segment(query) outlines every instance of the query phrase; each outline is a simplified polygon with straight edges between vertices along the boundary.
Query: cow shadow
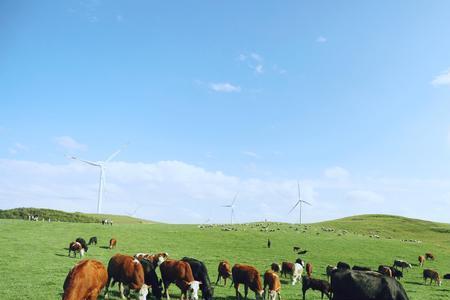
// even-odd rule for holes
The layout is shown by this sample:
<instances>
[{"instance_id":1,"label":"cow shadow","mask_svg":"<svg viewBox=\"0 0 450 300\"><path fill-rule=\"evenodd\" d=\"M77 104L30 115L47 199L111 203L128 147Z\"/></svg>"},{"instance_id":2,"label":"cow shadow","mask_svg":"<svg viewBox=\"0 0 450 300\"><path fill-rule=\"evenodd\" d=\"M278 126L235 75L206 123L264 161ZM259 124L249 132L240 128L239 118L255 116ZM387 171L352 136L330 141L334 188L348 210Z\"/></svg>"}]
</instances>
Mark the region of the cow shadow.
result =
<instances>
[{"instance_id":1,"label":"cow shadow","mask_svg":"<svg viewBox=\"0 0 450 300\"><path fill-rule=\"evenodd\" d=\"M66 254L55 253L56 256L65 257L70 257Z\"/></svg>"},{"instance_id":2,"label":"cow shadow","mask_svg":"<svg viewBox=\"0 0 450 300\"><path fill-rule=\"evenodd\" d=\"M223 297L214 297L215 300L234 300L237 298L234 296L227 296Z\"/></svg>"},{"instance_id":3,"label":"cow shadow","mask_svg":"<svg viewBox=\"0 0 450 300\"><path fill-rule=\"evenodd\" d=\"M423 285L425 284L422 282L418 282L408 281L404 281L405 284L418 285L422 286Z\"/></svg>"},{"instance_id":4,"label":"cow shadow","mask_svg":"<svg viewBox=\"0 0 450 300\"><path fill-rule=\"evenodd\" d=\"M99 248L104 249L109 249L109 246L99 246Z\"/></svg>"}]
</instances>

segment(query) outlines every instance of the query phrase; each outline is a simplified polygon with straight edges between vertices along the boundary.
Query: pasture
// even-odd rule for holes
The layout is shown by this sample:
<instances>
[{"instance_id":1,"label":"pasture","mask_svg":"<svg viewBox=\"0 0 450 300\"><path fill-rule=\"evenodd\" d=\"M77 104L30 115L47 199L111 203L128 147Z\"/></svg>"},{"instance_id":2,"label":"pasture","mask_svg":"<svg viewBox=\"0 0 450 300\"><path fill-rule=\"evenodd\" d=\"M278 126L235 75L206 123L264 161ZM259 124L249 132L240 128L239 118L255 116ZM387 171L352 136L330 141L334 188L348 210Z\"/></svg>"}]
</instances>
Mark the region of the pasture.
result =
<instances>
[{"instance_id":1,"label":"pasture","mask_svg":"<svg viewBox=\"0 0 450 300\"><path fill-rule=\"evenodd\" d=\"M413 264L413 269L404 272L404 277L401 281L411 300L421 300L448 299L450 295L450 282L444 280L441 287L424 285L422 278L422 268L417 266L417 256L432 251L436 256L436 261L426 261L425 267L437 270L442 275L450 272L450 225L394 217L378 216L359 216L330 222L301 226L288 224L258 223L232 226L238 230L224 231L228 226L219 226L200 228L196 225L138 224L115 224L109 227L98 224L31 222L16 220L0 220L0 278L0 299L61 299L63 281L68 272L80 259L76 258L69 258L67 248L70 242L81 236L87 240L92 236L98 236L98 246L91 246L84 258L95 258L107 265L109 259L114 253L133 254L140 252L168 252L171 258L179 259L185 256L195 257L205 262L212 282L215 283L217 276L217 265L220 260L227 259L231 264L242 263L254 265L262 275L272 262L293 261L299 256L291 250L295 244L308 251L302 258L314 266L313 277L326 279L324 272L326 265L344 261L352 265L368 266L374 269L381 264L392 265L394 259L404 259ZM282 279L282 299L301 299L301 284L291 286L288 280ZM215 288L215 299L234 299L234 289L229 287L229 282L227 288L220 285ZM107 249L110 237L115 237L118 241L117 248L112 250ZM320 299L320 294L309 290L306 295L306 299ZM170 288L171 296L178 298L180 294L179 290L173 283ZM116 285L112 290L111 299L119 299ZM400 241L403 239L420 240L420 243ZM273 245L268 249L266 245L268 237ZM254 299L254 293L249 293L250 299Z\"/></svg>"}]
</instances>

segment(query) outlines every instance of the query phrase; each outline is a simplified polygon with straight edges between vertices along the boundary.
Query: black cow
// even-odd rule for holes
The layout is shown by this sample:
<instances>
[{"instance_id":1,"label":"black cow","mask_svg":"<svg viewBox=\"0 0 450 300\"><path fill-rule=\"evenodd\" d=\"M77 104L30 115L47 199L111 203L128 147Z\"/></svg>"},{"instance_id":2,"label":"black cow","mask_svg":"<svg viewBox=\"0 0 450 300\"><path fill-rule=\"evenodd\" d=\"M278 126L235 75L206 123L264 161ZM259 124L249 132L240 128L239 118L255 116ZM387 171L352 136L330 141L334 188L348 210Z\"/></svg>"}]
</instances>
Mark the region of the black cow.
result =
<instances>
[{"instance_id":1,"label":"black cow","mask_svg":"<svg viewBox=\"0 0 450 300\"><path fill-rule=\"evenodd\" d=\"M88 246L89 245L93 244L97 245L97 237L91 237L89 240Z\"/></svg>"},{"instance_id":2,"label":"black cow","mask_svg":"<svg viewBox=\"0 0 450 300\"><path fill-rule=\"evenodd\" d=\"M322 292L321 293L321 299L323 299L324 293L330 300L332 295L331 288L330 284L326 281L324 280L311 278L306 276L302 276L302 286L303 300L305 300L305 295L307 290L310 289L318 291Z\"/></svg>"},{"instance_id":3,"label":"black cow","mask_svg":"<svg viewBox=\"0 0 450 300\"><path fill-rule=\"evenodd\" d=\"M158 280L158 276L153 265L150 261L146 259L141 259L140 262L143 268L144 272L144 281L146 285L151 286L152 290L152 294L157 300L161 299L162 291L162 281Z\"/></svg>"},{"instance_id":4,"label":"black cow","mask_svg":"<svg viewBox=\"0 0 450 300\"><path fill-rule=\"evenodd\" d=\"M343 270L339 272L333 272L331 276L331 288L333 292L333 300L402 300L409 300L408 296L400 283L394 279L375 272L353 271L347 270Z\"/></svg>"},{"instance_id":5,"label":"black cow","mask_svg":"<svg viewBox=\"0 0 450 300\"><path fill-rule=\"evenodd\" d=\"M181 260L186 262L190 265L194 279L201 282L202 283L200 286L202 293L202 297L206 300L213 300L213 298L214 290L211 284L207 269L204 263L196 259L187 257L183 257Z\"/></svg>"},{"instance_id":6,"label":"black cow","mask_svg":"<svg viewBox=\"0 0 450 300\"><path fill-rule=\"evenodd\" d=\"M337 268L341 270L350 270L350 265L344 262L341 262L341 261L337 263Z\"/></svg>"},{"instance_id":7,"label":"black cow","mask_svg":"<svg viewBox=\"0 0 450 300\"><path fill-rule=\"evenodd\" d=\"M372 271L371 268L367 267L360 266L354 265L352 268L352 270L363 271Z\"/></svg>"},{"instance_id":8,"label":"black cow","mask_svg":"<svg viewBox=\"0 0 450 300\"><path fill-rule=\"evenodd\" d=\"M446 280L450 279L450 274L445 274L443 277L443 279L447 279Z\"/></svg>"},{"instance_id":9,"label":"black cow","mask_svg":"<svg viewBox=\"0 0 450 300\"><path fill-rule=\"evenodd\" d=\"M77 240L75 241L80 243L82 247L85 251L86 252L88 251L88 247L86 241L82 238L80 237L76 239Z\"/></svg>"}]
</instances>

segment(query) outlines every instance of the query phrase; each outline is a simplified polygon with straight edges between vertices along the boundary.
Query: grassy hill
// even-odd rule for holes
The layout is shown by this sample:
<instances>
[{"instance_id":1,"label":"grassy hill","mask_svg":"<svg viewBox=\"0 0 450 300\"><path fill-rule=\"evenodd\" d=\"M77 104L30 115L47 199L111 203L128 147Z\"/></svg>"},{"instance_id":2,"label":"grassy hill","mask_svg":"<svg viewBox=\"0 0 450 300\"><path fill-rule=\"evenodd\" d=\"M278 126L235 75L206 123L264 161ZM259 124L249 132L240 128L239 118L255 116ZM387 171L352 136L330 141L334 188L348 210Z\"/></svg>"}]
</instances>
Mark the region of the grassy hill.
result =
<instances>
[{"instance_id":1,"label":"grassy hill","mask_svg":"<svg viewBox=\"0 0 450 300\"><path fill-rule=\"evenodd\" d=\"M380 264L392 264L394 259L404 259L414 264L418 256L431 250L436 256L436 261L426 261L425 267L435 269L441 274L450 273L450 250L449 235L446 231L449 225L389 216L357 216L344 219L302 226L290 224L274 223L257 223L236 225L231 227L226 225L210 226L155 224L119 224L112 226L104 226L95 223L31 222L15 220L0 220L0 247L2 251L0 258L0 270L2 299L59 299L65 277L70 268L80 260L79 258L68 258L66 249L70 241L80 236L86 239L94 235L98 237L99 245L90 247L86 257L101 260L106 266L111 256L116 253L133 254L139 252L152 252L167 251L172 258L178 259L184 256L190 256L203 260L208 268L211 279L214 283L217 275L217 265L220 260L227 259L231 264L244 263L254 265L262 274L272 262L293 261L299 256L291 248L298 245L309 252L301 258L313 264L313 277L325 279L324 273L326 265L335 264L339 261L375 268ZM416 266L406 273L402 282L411 300L429 300L448 299L450 288L450 282L444 282L441 287L424 285L422 279L422 268ZM283 300L300 299L301 285L292 286L283 277L282 284ZM215 300L229 300L234 297L234 289L217 285L215 292ZM118 240L117 248L112 250L107 249L108 241L112 236ZM180 291L172 284L170 290L172 298L179 299ZM308 291L307 300L320 300L320 294ZM119 299L116 285L110 299ZM401 241L406 238L420 239L421 243ZM266 243L269 237L273 246L268 250ZM249 293L250 299L254 299L254 293Z\"/></svg>"}]
</instances>

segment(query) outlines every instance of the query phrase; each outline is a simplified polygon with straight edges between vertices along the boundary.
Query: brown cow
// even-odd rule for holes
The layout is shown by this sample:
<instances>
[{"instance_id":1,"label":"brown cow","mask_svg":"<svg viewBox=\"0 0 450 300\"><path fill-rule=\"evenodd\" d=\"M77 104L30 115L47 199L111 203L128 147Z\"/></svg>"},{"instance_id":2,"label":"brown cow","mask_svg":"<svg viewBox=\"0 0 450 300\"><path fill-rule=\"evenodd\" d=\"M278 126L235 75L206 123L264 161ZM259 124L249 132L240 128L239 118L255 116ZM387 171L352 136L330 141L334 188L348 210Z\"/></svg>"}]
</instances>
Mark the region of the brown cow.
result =
<instances>
[{"instance_id":1,"label":"brown cow","mask_svg":"<svg viewBox=\"0 0 450 300\"><path fill-rule=\"evenodd\" d=\"M393 277L393 274L391 268L387 266L380 265L378 269L378 271L379 273L389 277Z\"/></svg>"},{"instance_id":2,"label":"brown cow","mask_svg":"<svg viewBox=\"0 0 450 300\"><path fill-rule=\"evenodd\" d=\"M442 282L439 276L438 272L437 272L433 270L428 269L424 269L423 272L423 278L425 282L425 285L428 278L430 279L430 285L431 285L433 280L435 281L436 285L440 285L439 286L443 283Z\"/></svg>"},{"instance_id":3,"label":"brown cow","mask_svg":"<svg viewBox=\"0 0 450 300\"><path fill-rule=\"evenodd\" d=\"M105 286L107 282L108 276L106 269L102 263L96 260L83 260L73 267L69 272L63 286L64 292L62 300L77 300L82 299L95 300L101 291Z\"/></svg>"},{"instance_id":4,"label":"brown cow","mask_svg":"<svg viewBox=\"0 0 450 300\"><path fill-rule=\"evenodd\" d=\"M435 260L435 256L431 253L425 253L425 256L426 260Z\"/></svg>"},{"instance_id":5,"label":"brown cow","mask_svg":"<svg viewBox=\"0 0 450 300\"><path fill-rule=\"evenodd\" d=\"M108 267L108 281L106 287L105 295L105 299L109 298L108 292L111 281L113 279L112 286L117 282L119 282L119 288L122 298L125 298L125 295L129 296L130 289L132 289L139 292L139 299L145 300L148 293L148 287L145 283L145 276L143 267L141 263L136 259L131 256L124 255L120 254L116 254L109 260Z\"/></svg>"},{"instance_id":6,"label":"brown cow","mask_svg":"<svg viewBox=\"0 0 450 300\"><path fill-rule=\"evenodd\" d=\"M232 273L231 272L231 267L229 262L225 260L220 262L219 261L218 270L218 275L216 283L216 286L219 282L220 278L223 278L224 280L224 284L226 287L226 282L227 278L231 277Z\"/></svg>"},{"instance_id":7,"label":"brown cow","mask_svg":"<svg viewBox=\"0 0 450 300\"><path fill-rule=\"evenodd\" d=\"M426 259L425 260L425 256L421 255L419 256L418 257L419 264L422 268L424 264L424 263Z\"/></svg>"},{"instance_id":8,"label":"brown cow","mask_svg":"<svg viewBox=\"0 0 450 300\"><path fill-rule=\"evenodd\" d=\"M306 267L307 276L310 277L311 277L313 269L313 268L312 264L308 262L308 264L307 262L305 269Z\"/></svg>"},{"instance_id":9,"label":"brown cow","mask_svg":"<svg viewBox=\"0 0 450 300\"><path fill-rule=\"evenodd\" d=\"M294 270L294 263L286 262L282 262L281 272L281 276L287 277L287 275L291 275L292 277Z\"/></svg>"},{"instance_id":10,"label":"brown cow","mask_svg":"<svg viewBox=\"0 0 450 300\"><path fill-rule=\"evenodd\" d=\"M255 292L255 296L257 300L262 300L263 292L264 292L261 281L260 275L257 269L252 266L247 265L235 264L232 269L232 277L234 285L236 292L236 296L237 300L239 300L242 296L239 291L239 284L244 284L245 290L244 288L245 295L244 299L247 299L248 292L248 288Z\"/></svg>"},{"instance_id":11,"label":"brown cow","mask_svg":"<svg viewBox=\"0 0 450 300\"><path fill-rule=\"evenodd\" d=\"M78 242L71 242L69 246L69 252L68 256L70 257L71 252L75 253L74 254L74 257L76 257L76 255L77 251L80 255L80 259L84 254L84 250L85 251L82 245Z\"/></svg>"},{"instance_id":12,"label":"brown cow","mask_svg":"<svg viewBox=\"0 0 450 300\"><path fill-rule=\"evenodd\" d=\"M269 270L265 272L264 277L264 299L266 299L267 291L266 292L266 287L268 287L269 295L269 300L276 300L278 294L278 296L279 300L281 300L280 289L281 291L281 285L279 277L274 271L270 270Z\"/></svg>"},{"instance_id":13,"label":"brown cow","mask_svg":"<svg viewBox=\"0 0 450 300\"><path fill-rule=\"evenodd\" d=\"M156 268L163 262L167 259L169 255L165 252L161 252L161 253L152 254L144 253L138 253L134 255L135 258L139 260L146 259L151 262L154 267L155 268Z\"/></svg>"},{"instance_id":14,"label":"brown cow","mask_svg":"<svg viewBox=\"0 0 450 300\"><path fill-rule=\"evenodd\" d=\"M182 261L177 260L167 259L160 265L160 269L163 283L167 300L171 299L170 298L168 288L171 283L175 283L180 289L182 293L181 296L181 300L185 299L183 298L198 300L198 294L199 286L201 282L195 280L189 263Z\"/></svg>"},{"instance_id":15,"label":"brown cow","mask_svg":"<svg viewBox=\"0 0 450 300\"><path fill-rule=\"evenodd\" d=\"M112 238L111 240L110 238L109 249L115 248L117 243L117 240L115 238Z\"/></svg>"},{"instance_id":16,"label":"brown cow","mask_svg":"<svg viewBox=\"0 0 450 300\"><path fill-rule=\"evenodd\" d=\"M309 289L321 291L321 299L323 299L323 295L325 294L330 300L331 298L331 286L328 282L324 280L316 279L306 276L302 276L302 284L303 300L305 300L305 295L307 290Z\"/></svg>"}]
</instances>

